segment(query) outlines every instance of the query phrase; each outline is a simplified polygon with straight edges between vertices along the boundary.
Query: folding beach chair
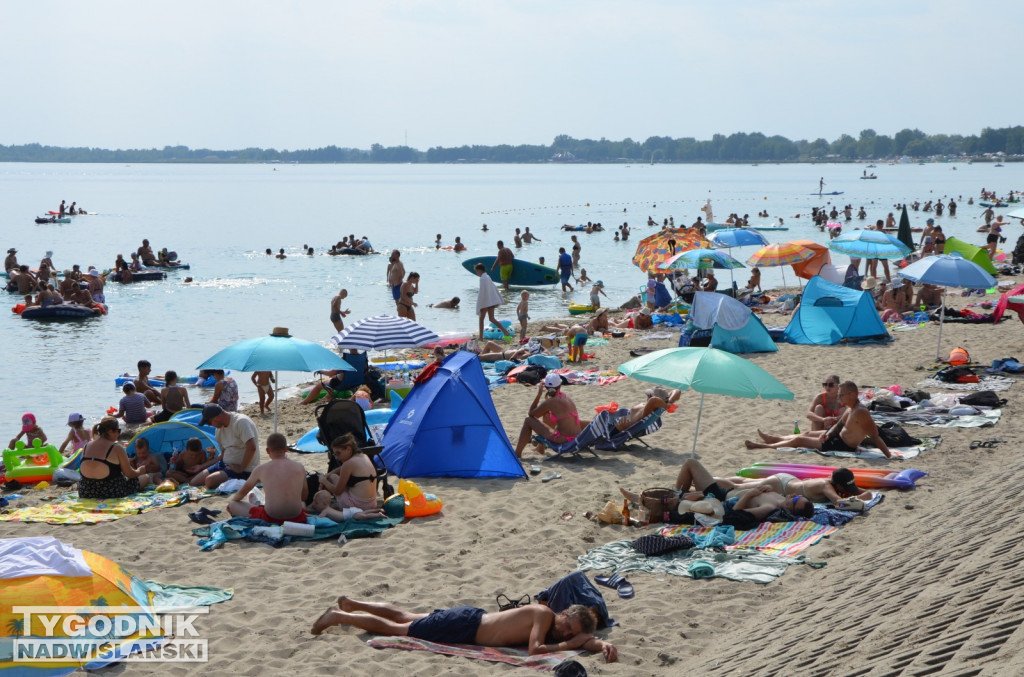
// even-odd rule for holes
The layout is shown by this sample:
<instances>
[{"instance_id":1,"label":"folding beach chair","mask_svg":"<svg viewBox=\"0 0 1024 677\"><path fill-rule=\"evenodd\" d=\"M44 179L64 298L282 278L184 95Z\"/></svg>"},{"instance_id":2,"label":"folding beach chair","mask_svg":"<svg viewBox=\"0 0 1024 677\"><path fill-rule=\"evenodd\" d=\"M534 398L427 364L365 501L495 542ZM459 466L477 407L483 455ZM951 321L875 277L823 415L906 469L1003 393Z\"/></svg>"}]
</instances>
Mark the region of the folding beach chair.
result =
<instances>
[{"instance_id":1,"label":"folding beach chair","mask_svg":"<svg viewBox=\"0 0 1024 677\"><path fill-rule=\"evenodd\" d=\"M608 435L596 442L594 446L599 450L616 450L635 439L646 447L652 448L641 438L659 430L662 426L662 415L666 413L664 409L657 409L649 415L623 431L616 430L613 422Z\"/></svg>"},{"instance_id":2,"label":"folding beach chair","mask_svg":"<svg viewBox=\"0 0 1024 677\"><path fill-rule=\"evenodd\" d=\"M573 440L559 444L543 438L535 436L533 440L541 443L554 452L553 456L548 456L545 460L567 456L579 458L582 452L588 452L597 457L596 452L591 448L600 441L607 438L611 431L614 431L614 416L607 411L601 411Z\"/></svg>"},{"instance_id":3,"label":"folding beach chair","mask_svg":"<svg viewBox=\"0 0 1024 677\"><path fill-rule=\"evenodd\" d=\"M385 497L392 495L394 491L387 480L388 470L381 454L383 447L375 444L362 408L353 400L333 399L316 407L315 414L319 431L316 438L330 450L331 442L339 436L348 433L352 434L361 448L371 459L377 471L377 480L378 488L383 488ZM328 472L340 466L333 453L328 452Z\"/></svg>"}]
</instances>

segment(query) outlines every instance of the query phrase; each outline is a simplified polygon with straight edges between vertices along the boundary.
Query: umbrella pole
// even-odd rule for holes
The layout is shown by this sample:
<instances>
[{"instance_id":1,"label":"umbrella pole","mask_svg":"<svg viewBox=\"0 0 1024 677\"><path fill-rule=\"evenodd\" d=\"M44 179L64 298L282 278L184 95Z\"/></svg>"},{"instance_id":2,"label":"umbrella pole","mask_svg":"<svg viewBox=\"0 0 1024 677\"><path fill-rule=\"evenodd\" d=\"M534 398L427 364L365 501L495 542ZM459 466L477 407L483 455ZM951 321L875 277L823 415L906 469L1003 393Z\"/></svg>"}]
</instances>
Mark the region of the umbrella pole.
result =
<instances>
[{"instance_id":1,"label":"umbrella pole","mask_svg":"<svg viewBox=\"0 0 1024 677\"><path fill-rule=\"evenodd\" d=\"M941 360L941 356L940 347L944 316L944 304L946 292L946 288L943 288L943 293L940 308L940 325L937 342L936 351L936 361Z\"/></svg>"},{"instance_id":2,"label":"umbrella pole","mask_svg":"<svg viewBox=\"0 0 1024 677\"><path fill-rule=\"evenodd\" d=\"M703 406L704 394L702 391L699 405L697 417L695 424L695 431L694 438L693 447L691 451L691 458L696 458L696 447L699 431L699 427Z\"/></svg>"},{"instance_id":3,"label":"umbrella pole","mask_svg":"<svg viewBox=\"0 0 1024 677\"><path fill-rule=\"evenodd\" d=\"M274 433L277 433L278 429L278 425L279 389L279 379L278 374L279 372L275 370L275 375L274 392L275 396L274 425Z\"/></svg>"}]
</instances>

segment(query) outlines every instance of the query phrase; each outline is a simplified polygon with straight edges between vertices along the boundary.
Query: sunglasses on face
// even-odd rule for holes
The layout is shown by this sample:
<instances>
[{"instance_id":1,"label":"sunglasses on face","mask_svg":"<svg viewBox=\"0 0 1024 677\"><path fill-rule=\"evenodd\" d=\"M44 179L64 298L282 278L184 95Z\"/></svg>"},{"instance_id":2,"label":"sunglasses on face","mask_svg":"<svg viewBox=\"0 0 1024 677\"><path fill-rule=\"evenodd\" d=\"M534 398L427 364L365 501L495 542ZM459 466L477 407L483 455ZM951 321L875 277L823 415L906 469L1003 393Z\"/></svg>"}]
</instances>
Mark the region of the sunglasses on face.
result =
<instances>
[{"instance_id":1,"label":"sunglasses on face","mask_svg":"<svg viewBox=\"0 0 1024 677\"><path fill-rule=\"evenodd\" d=\"M823 382L822 385L824 387L833 387L837 385L836 383L828 382Z\"/></svg>"}]
</instances>

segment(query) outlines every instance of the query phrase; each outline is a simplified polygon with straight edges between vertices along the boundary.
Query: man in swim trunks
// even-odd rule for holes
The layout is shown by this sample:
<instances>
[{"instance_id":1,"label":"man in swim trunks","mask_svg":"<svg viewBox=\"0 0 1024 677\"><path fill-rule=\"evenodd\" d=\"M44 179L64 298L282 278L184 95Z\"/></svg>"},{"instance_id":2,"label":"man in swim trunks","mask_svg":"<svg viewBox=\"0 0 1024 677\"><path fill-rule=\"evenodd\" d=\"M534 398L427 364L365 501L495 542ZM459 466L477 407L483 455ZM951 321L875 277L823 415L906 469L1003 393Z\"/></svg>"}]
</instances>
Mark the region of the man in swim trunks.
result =
<instances>
[{"instance_id":1,"label":"man in swim trunks","mask_svg":"<svg viewBox=\"0 0 1024 677\"><path fill-rule=\"evenodd\" d=\"M562 384L561 377L550 372L538 386L537 394L525 419L516 446L516 454L520 459L524 450L534 434L553 443L562 444L575 439L587 422L580 421L575 403L560 390ZM537 452L544 453L544 445L538 445ZM543 403L541 395L545 395Z\"/></svg>"},{"instance_id":2,"label":"man in swim trunks","mask_svg":"<svg viewBox=\"0 0 1024 677\"><path fill-rule=\"evenodd\" d=\"M229 479L239 479L248 480L252 471L259 465L258 436L257 428L250 418L236 412L227 412L218 404L208 403L203 407L200 425L213 425L216 429L216 440L222 451L220 458L212 465L195 476L190 483L194 486L204 486L213 489Z\"/></svg>"},{"instance_id":3,"label":"man in swim trunks","mask_svg":"<svg viewBox=\"0 0 1024 677\"><path fill-rule=\"evenodd\" d=\"M341 332L344 328L344 323L342 318L348 315L350 311L341 309L341 303L347 296L347 290L341 289L337 295L332 298L331 303L330 319L336 331Z\"/></svg>"},{"instance_id":4,"label":"man in swim trunks","mask_svg":"<svg viewBox=\"0 0 1024 677\"><path fill-rule=\"evenodd\" d=\"M328 627L336 625L350 625L375 634L390 636L407 636L438 643L506 647L526 646L530 655L580 649L602 653L608 663L617 660L617 649L610 643L592 636L597 624L595 613L583 605L574 605L557 614L545 605L532 604L499 612L486 612L482 609L467 607L434 610L431 614L407 612L392 604L363 602L342 596L337 599L337 608L331 607L318 618L310 632L318 636Z\"/></svg>"},{"instance_id":5,"label":"man in swim trunks","mask_svg":"<svg viewBox=\"0 0 1024 677\"><path fill-rule=\"evenodd\" d=\"M878 429L869 412L859 401L857 385L850 380L839 385L839 403L847 409L841 414L839 421L826 430L809 432L786 436L776 436L757 431L763 442L746 440L745 445L748 449L793 447L817 449L824 451L841 451L856 452L859 446L865 439L870 438L881 452L888 458L892 458L892 454L879 434Z\"/></svg>"},{"instance_id":6,"label":"man in swim trunks","mask_svg":"<svg viewBox=\"0 0 1024 677\"><path fill-rule=\"evenodd\" d=\"M285 435L273 432L267 439L266 451L271 460L256 467L251 473L243 486L231 496L227 509L232 516L249 517L279 524L287 521L305 523L306 519L305 504L308 490L305 469L300 463L287 458L288 449ZM254 505L247 500L249 494L260 482L266 497L264 505Z\"/></svg>"},{"instance_id":7,"label":"man in swim trunks","mask_svg":"<svg viewBox=\"0 0 1024 677\"><path fill-rule=\"evenodd\" d=\"M669 390L663 387L659 386L646 391L647 400L629 409L629 413L616 419L616 429L622 431L642 420L659 409L665 410L680 398L682 393L677 389Z\"/></svg>"},{"instance_id":8,"label":"man in swim trunks","mask_svg":"<svg viewBox=\"0 0 1024 677\"><path fill-rule=\"evenodd\" d=\"M495 266L499 267L500 278L504 289L508 290L510 281L514 267L514 254L511 249L507 248L500 239L497 243L498 252L494 262L493 262L489 272L493 272Z\"/></svg>"},{"instance_id":9,"label":"man in swim trunks","mask_svg":"<svg viewBox=\"0 0 1024 677\"><path fill-rule=\"evenodd\" d=\"M393 298L396 304L396 314L397 312L397 305L401 298L401 287L405 278L405 271L404 266L400 260L400 252L397 250L392 250L387 270L387 279L390 286Z\"/></svg>"}]
</instances>

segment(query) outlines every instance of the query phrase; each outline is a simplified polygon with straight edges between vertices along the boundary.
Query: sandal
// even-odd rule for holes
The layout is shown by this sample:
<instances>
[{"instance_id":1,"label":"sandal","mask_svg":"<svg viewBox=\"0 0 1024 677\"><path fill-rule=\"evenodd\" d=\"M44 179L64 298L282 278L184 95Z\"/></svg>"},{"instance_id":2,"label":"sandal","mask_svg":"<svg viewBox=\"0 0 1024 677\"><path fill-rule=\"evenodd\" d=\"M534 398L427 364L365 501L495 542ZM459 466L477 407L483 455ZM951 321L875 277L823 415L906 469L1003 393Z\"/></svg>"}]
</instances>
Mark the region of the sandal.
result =
<instances>
[{"instance_id":1,"label":"sandal","mask_svg":"<svg viewBox=\"0 0 1024 677\"><path fill-rule=\"evenodd\" d=\"M531 599L529 594L525 594L520 598L513 600L503 593L496 596L496 601L500 612L525 606L531 604Z\"/></svg>"},{"instance_id":2,"label":"sandal","mask_svg":"<svg viewBox=\"0 0 1024 677\"><path fill-rule=\"evenodd\" d=\"M634 597L634 589L631 583L627 579L616 573L609 576L595 576L594 581L599 585L611 588L616 589L621 599L628 599Z\"/></svg>"}]
</instances>

